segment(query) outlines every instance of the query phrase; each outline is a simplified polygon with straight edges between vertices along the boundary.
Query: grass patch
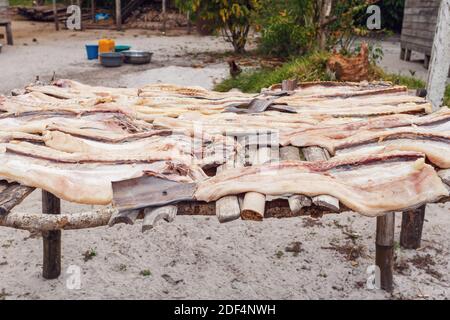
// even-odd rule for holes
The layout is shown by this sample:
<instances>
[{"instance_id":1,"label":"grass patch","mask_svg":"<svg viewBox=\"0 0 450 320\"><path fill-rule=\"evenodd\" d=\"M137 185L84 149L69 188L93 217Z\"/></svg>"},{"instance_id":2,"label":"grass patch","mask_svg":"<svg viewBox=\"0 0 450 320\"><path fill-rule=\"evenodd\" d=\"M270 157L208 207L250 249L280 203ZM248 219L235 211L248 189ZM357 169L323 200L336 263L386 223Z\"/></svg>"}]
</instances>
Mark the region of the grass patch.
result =
<instances>
[{"instance_id":1,"label":"grass patch","mask_svg":"<svg viewBox=\"0 0 450 320\"><path fill-rule=\"evenodd\" d=\"M314 54L307 56L294 59L275 69L261 69L244 72L240 75L238 77L226 79L215 87L216 91L226 92L234 88L238 88L244 92L253 93L260 92L261 88L266 88L273 84L278 83L285 79L297 79L298 81L331 80L330 76L326 71L326 62L329 56L329 53L314 53Z\"/></svg>"},{"instance_id":2,"label":"grass patch","mask_svg":"<svg viewBox=\"0 0 450 320\"><path fill-rule=\"evenodd\" d=\"M147 277L152 275L151 271L148 269L144 269L146 270L142 270L140 273L141 276Z\"/></svg>"},{"instance_id":3,"label":"grass patch","mask_svg":"<svg viewBox=\"0 0 450 320\"><path fill-rule=\"evenodd\" d=\"M33 1L31 0L9 0L10 7L11 6L31 6Z\"/></svg>"},{"instance_id":4,"label":"grass patch","mask_svg":"<svg viewBox=\"0 0 450 320\"><path fill-rule=\"evenodd\" d=\"M215 91L226 92L235 88L247 93L259 93L262 88L267 88L273 84L280 83L286 79L296 79L301 82L308 81L328 81L333 80L333 75L327 72L326 67L326 63L331 53L318 52L307 56L296 58L287 62L280 67L275 69L259 69L247 71L234 78L228 78L215 86ZM377 66L372 66L370 73L370 80L380 80L389 81L397 85L404 85L411 89L426 88L426 83L419 79L413 77L387 73ZM450 106L450 84L446 89L444 100L444 105Z\"/></svg>"},{"instance_id":5,"label":"grass patch","mask_svg":"<svg viewBox=\"0 0 450 320\"><path fill-rule=\"evenodd\" d=\"M97 249L91 248L90 249L83 253L83 258L85 263L86 262L92 259L96 256L97 256L97 254L96 250Z\"/></svg>"},{"instance_id":6,"label":"grass patch","mask_svg":"<svg viewBox=\"0 0 450 320\"><path fill-rule=\"evenodd\" d=\"M10 7L11 6L32 6L33 0L9 0ZM47 0L46 2L45 0L45 5L51 5L52 3L52 1ZM55 2L60 3L66 3L66 1L62 0L58 0Z\"/></svg>"}]
</instances>

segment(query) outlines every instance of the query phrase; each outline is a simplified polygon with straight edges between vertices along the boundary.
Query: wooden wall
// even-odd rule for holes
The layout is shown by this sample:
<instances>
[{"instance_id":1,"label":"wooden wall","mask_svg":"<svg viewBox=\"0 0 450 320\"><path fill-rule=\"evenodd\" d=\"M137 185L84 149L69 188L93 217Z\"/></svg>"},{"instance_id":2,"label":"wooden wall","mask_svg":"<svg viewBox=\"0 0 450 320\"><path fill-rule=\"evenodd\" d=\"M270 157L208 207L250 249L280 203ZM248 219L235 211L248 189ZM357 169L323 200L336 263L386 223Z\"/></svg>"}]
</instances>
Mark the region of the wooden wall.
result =
<instances>
[{"instance_id":1,"label":"wooden wall","mask_svg":"<svg viewBox=\"0 0 450 320\"><path fill-rule=\"evenodd\" d=\"M5 21L9 20L8 12L9 2L8 0L0 0L0 21Z\"/></svg>"},{"instance_id":2,"label":"wooden wall","mask_svg":"<svg viewBox=\"0 0 450 320\"><path fill-rule=\"evenodd\" d=\"M402 48L419 52L429 56L431 52L439 8L441 0L406 0L405 4L404 17L401 38L401 44Z\"/></svg>"}]
</instances>

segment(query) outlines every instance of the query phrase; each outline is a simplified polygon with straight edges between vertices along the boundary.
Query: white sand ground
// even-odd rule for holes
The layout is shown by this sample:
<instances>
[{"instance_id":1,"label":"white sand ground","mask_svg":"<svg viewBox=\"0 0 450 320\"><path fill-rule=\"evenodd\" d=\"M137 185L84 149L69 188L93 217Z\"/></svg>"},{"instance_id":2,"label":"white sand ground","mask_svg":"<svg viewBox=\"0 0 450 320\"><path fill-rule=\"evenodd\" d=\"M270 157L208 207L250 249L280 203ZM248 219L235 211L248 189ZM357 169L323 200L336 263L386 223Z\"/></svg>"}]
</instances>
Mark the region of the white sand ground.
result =
<instances>
[{"instance_id":1,"label":"white sand ground","mask_svg":"<svg viewBox=\"0 0 450 320\"><path fill-rule=\"evenodd\" d=\"M42 261L42 238L24 231L0 228L0 299L223 299L450 299L450 204L428 205L422 247L419 251L396 248L395 290L392 295L379 290L371 290L366 287L367 278L366 269L373 264L375 255L375 220L350 213L326 216L319 220L307 218L269 219L261 223L238 221L220 225L215 217L192 217L180 216L172 223L163 222L154 229L142 235L140 222L133 226L122 225L85 230L63 232L63 275L57 280L44 280L41 275ZM154 81L163 81L212 87L213 81L227 75L225 63L218 63L202 68L189 68L196 58L182 56L187 52L217 51L230 48L219 38L146 36L144 31L133 31L112 34L121 41L143 48L151 48L155 53L155 62L144 70L132 66L106 71L84 59L83 44L90 39L101 36L101 32L71 33L66 31L56 34L40 35L43 30L50 29L47 25L35 25L37 44L26 34L20 34L20 30L29 30L29 24L20 22L15 24L18 30L17 47L8 47L0 55L0 92L6 92L33 80L37 73L48 80L55 69L59 77L69 77L92 84L132 86ZM41 208L38 190L14 210L39 212ZM79 290L67 289L69 266L81 267L81 286ZM63 202L64 213L91 209ZM85 262L84 253L90 250L97 254ZM396 238L398 242L400 217L398 213L397 218Z\"/></svg>"}]
</instances>

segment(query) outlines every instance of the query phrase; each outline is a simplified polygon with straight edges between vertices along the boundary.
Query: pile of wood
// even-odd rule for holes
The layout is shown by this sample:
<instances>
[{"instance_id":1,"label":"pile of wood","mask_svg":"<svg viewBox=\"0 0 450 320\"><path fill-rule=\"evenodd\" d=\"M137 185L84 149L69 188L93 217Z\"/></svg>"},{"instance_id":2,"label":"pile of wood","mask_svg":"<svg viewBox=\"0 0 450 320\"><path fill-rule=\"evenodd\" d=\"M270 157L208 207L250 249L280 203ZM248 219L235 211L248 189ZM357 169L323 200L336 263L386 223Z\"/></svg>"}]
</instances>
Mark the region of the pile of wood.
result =
<instances>
[{"instance_id":1,"label":"pile of wood","mask_svg":"<svg viewBox=\"0 0 450 320\"><path fill-rule=\"evenodd\" d=\"M31 20L36 21L53 21L54 17L53 6L51 5L46 5L42 6L27 6L17 8L19 14ZM57 10L58 16L61 20L67 18L67 6L61 4L57 4Z\"/></svg>"},{"instance_id":2,"label":"pile of wood","mask_svg":"<svg viewBox=\"0 0 450 320\"><path fill-rule=\"evenodd\" d=\"M126 22L128 27L135 28L139 28L153 30L159 30L163 28L163 13L159 10L155 9L151 7L143 7L134 12L130 18L128 18ZM187 16L178 12L174 10L169 10L166 14L166 28L170 29L174 29L178 28L187 27L188 23Z\"/></svg>"}]
</instances>

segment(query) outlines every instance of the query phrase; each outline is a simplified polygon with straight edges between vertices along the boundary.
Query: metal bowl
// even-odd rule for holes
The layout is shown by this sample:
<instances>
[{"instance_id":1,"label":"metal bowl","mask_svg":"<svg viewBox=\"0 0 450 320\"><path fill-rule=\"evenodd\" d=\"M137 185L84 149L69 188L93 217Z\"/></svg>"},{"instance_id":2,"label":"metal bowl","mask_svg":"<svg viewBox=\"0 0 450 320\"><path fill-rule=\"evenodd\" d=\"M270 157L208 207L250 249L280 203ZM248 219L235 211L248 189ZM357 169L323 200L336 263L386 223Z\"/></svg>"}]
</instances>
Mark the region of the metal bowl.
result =
<instances>
[{"instance_id":1,"label":"metal bowl","mask_svg":"<svg viewBox=\"0 0 450 320\"><path fill-rule=\"evenodd\" d=\"M146 64L151 62L151 59L153 54L152 52L142 51L131 50L127 50L120 53L124 55L124 61L125 63L134 64Z\"/></svg>"},{"instance_id":2,"label":"metal bowl","mask_svg":"<svg viewBox=\"0 0 450 320\"><path fill-rule=\"evenodd\" d=\"M100 56L100 61L103 66L108 67L118 67L122 65L123 63L124 58L122 54L120 53L114 53L110 52L108 53L101 53Z\"/></svg>"}]
</instances>

